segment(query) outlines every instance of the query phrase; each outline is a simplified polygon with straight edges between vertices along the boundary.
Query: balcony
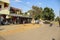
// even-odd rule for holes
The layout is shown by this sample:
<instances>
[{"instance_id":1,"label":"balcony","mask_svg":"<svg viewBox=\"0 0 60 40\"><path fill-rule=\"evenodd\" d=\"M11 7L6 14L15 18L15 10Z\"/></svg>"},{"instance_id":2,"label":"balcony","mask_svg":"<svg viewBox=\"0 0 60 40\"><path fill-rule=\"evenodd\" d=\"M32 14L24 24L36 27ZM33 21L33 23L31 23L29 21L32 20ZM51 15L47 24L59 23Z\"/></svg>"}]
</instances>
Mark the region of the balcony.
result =
<instances>
[{"instance_id":1,"label":"balcony","mask_svg":"<svg viewBox=\"0 0 60 40\"><path fill-rule=\"evenodd\" d=\"M5 9L0 9L0 14L9 14L10 13L9 8L3 8Z\"/></svg>"},{"instance_id":2,"label":"balcony","mask_svg":"<svg viewBox=\"0 0 60 40\"><path fill-rule=\"evenodd\" d=\"M0 11L4 10L7 9L5 10L9 9L9 7L5 7L5 8L0 8Z\"/></svg>"}]
</instances>

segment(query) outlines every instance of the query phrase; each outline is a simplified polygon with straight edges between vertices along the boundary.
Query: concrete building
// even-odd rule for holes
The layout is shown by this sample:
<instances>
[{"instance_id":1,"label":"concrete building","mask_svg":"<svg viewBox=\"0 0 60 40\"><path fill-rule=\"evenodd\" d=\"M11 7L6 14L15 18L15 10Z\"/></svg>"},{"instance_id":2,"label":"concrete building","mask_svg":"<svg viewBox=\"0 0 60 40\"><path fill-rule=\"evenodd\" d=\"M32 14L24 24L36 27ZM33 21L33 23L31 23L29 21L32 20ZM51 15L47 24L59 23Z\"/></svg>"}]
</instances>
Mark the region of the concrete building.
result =
<instances>
[{"instance_id":1,"label":"concrete building","mask_svg":"<svg viewBox=\"0 0 60 40\"><path fill-rule=\"evenodd\" d=\"M5 14L3 15L8 15L10 13L9 8L10 10L9 3L10 5L9 0L0 0L0 13L1 15Z\"/></svg>"},{"instance_id":2,"label":"concrete building","mask_svg":"<svg viewBox=\"0 0 60 40\"><path fill-rule=\"evenodd\" d=\"M26 15L25 17L25 15L21 15L21 9L16 8L12 7L10 7L10 1L8 0L0 0L0 17L2 17L5 19L2 21L6 22L6 21L14 23L14 24L19 23L30 23L32 18ZM2 18L0 18L0 19L1 19Z\"/></svg>"},{"instance_id":3,"label":"concrete building","mask_svg":"<svg viewBox=\"0 0 60 40\"><path fill-rule=\"evenodd\" d=\"M6 19L10 17L8 16L10 13L9 8L10 10L9 4L10 4L9 0L0 0L0 22L1 24L1 20L2 18L5 23L6 21Z\"/></svg>"}]
</instances>

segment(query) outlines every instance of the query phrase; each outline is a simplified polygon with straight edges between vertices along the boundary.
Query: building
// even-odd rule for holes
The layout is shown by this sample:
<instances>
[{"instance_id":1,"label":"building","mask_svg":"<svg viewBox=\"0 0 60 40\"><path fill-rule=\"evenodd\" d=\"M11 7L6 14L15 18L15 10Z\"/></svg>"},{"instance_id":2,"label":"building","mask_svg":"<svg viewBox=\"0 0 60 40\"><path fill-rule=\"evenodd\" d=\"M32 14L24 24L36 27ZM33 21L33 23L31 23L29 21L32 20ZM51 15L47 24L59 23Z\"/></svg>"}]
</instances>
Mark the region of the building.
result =
<instances>
[{"instance_id":1,"label":"building","mask_svg":"<svg viewBox=\"0 0 60 40\"><path fill-rule=\"evenodd\" d=\"M9 0L0 0L0 15L9 15L10 11L9 10Z\"/></svg>"},{"instance_id":2,"label":"building","mask_svg":"<svg viewBox=\"0 0 60 40\"><path fill-rule=\"evenodd\" d=\"M16 8L12 7L10 7L10 15L13 23L16 24L17 23L18 24L27 23L31 23L31 19L33 19L27 15L25 16L26 15L21 15L22 11L21 13L21 9Z\"/></svg>"},{"instance_id":3,"label":"building","mask_svg":"<svg viewBox=\"0 0 60 40\"><path fill-rule=\"evenodd\" d=\"M9 0L0 0L0 20L2 16L4 19L3 21L5 22L8 17L9 19L9 16L8 16L10 13L9 8L10 10L9 4L10 4Z\"/></svg>"},{"instance_id":4,"label":"building","mask_svg":"<svg viewBox=\"0 0 60 40\"><path fill-rule=\"evenodd\" d=\"M0 15L7 17L5 16L9 15L10 11L9 10L9 1L7 0L0 0Z\"/></svg>"},{"instance_id":5,"label":"building","mask_svg":"<svg viewBox=\"0 0 60 40\"><path fill-rule=\"evenodd\" d=\"M22 11L21 13L21 9L16 8L12 7L10 7L10 1L8 0L0 0L0 17L2 17L5 19L3 20L5 23L10 22L8 23L18 24L22 23L20 24L25 23L31 23L31 20L32 18L26 15L25 17L25 15L21 15ZM0 19L1 19L2 18L0 18Z\"/></svg>"},{"instance_id":6,"label":"building","mask_svg":"<svg viewBox=\"0 0 60 40\"><path fill-rule=\"evenodd\" d=\"M14 14L21 15L21 9L16 8L12 7L10 7L10 14Z\"/></svg>"}]
</instances>

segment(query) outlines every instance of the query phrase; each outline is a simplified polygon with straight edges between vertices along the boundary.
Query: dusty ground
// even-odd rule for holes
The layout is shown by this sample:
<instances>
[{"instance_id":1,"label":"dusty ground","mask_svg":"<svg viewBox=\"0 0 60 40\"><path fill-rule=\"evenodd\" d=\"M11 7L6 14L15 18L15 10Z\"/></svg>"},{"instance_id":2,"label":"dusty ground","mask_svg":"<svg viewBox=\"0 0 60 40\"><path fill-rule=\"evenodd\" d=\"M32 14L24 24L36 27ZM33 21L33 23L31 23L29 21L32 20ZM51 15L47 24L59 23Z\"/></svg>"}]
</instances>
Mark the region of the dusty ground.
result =
<instances>
[{"instance_id":1,"label":"dusty ground","mask_svg":"<svg viewBox=\"0 0 60 40\"><path fill-rule=\"evenodd\" d=\"M53 24L52 28L51 26L50 28L49 24L42 24L44 25L36 24L25 24L23 25L19 24L21 25L16 25L4 26L0 28L2 28L4 29L0 31L0 37L1 35L0 40L2 38L4 40L50 40L55 39L56 40L60 40L60 27L58 27L58 24Z\"/></svg>"},{"instance_id":2,"label":"dusty ground","mask_svg":"<svg viewBox=\"0 0 60 40\"><path fill-rule=\"evenodd\" d=\"M16 25L11 25L1 26L0 29L0 35L8 35L13 34L17 32L23 32L27 30L29 30L40 27L42 25L36 24L20 24Z\"/></svg>"}]
</instances>

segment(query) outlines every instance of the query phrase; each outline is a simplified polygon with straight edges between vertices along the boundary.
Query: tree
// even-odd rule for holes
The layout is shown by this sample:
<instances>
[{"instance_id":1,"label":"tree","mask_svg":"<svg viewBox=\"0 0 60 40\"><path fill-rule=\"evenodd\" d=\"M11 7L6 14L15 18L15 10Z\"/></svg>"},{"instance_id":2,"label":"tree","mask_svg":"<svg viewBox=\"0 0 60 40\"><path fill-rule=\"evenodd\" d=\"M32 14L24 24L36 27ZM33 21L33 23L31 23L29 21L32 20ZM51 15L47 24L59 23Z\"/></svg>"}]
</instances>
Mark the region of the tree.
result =
<instances>
[{"instance_id":1,"label":"tree","mask_svg":"<svg viewBox=\"0 0 60 40\"><path fill-rule=\"evenodd\" d=\"M50 21L54 20L55 14L54 15L54 10L51 8L45 7L43 11L43 19L45 20L49 20Z\"/></svg>"},{"instance_id":2,"label":"tree","mask_svg":"<svg viewBox=\"0 0 60 40\"><path fill-rule=\"evenodd\" d=\"M57 16L55 20L56 21L59 23L59 28L60 26L60 18Z\"/></svg>"},{"instance_id":3,"label":"tree","mask_svg":"<svg viewBox=\"0 0 60 40\"><path fill-rule=\"evenodd\" d=\"M58 15L55 19L55 21L59 21L59 18Z\"/></svg>"},{"instance_id":4,"label":"tree","mask_svg":"<svg viewBox=\"0 0 60 40\"><path fill-rule=\"evenodd\" d=\"M32 6L32 9L28 11L32 17L36 20L41 18L42 8L37 6Z\"/></svg>"},{"instance_id":5,"label":"tree","mask_svg":"<svg viewBox=\"0 0 60 40\"><path fill-rule=\"evenodd\" d=\"M27 15L27 13L26 11L24 15Z\"/></svg>"}]
</instances>

